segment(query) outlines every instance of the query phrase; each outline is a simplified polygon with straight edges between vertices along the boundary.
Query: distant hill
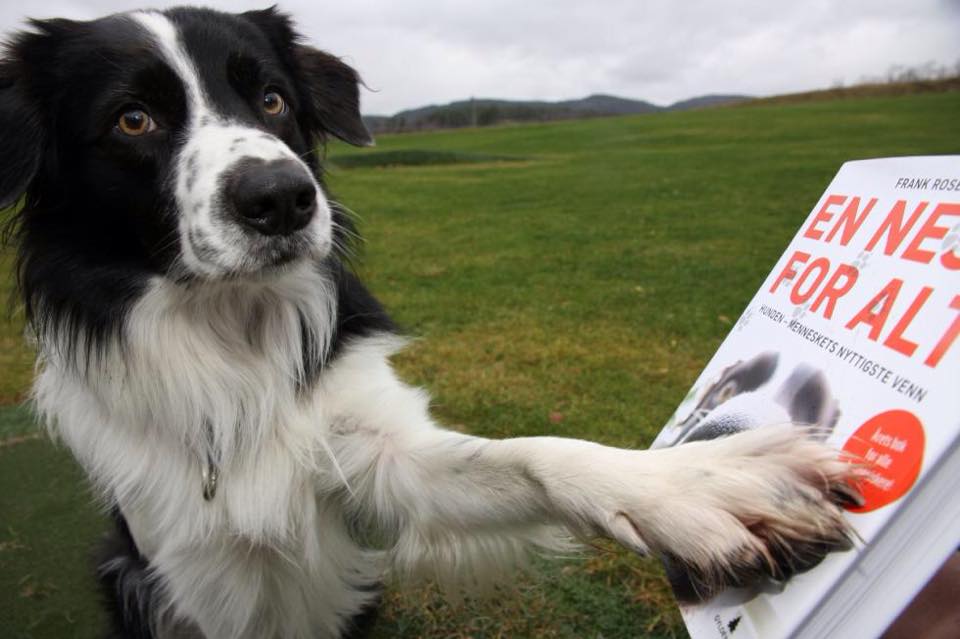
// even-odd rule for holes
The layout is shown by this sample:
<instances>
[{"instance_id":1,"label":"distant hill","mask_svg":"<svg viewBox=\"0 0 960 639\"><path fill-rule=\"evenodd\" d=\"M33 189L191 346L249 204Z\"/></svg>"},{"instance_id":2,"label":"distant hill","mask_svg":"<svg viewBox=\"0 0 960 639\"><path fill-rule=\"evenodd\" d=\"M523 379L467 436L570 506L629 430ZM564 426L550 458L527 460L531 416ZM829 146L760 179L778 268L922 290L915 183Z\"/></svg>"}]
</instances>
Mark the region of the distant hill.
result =
<instances>
[{"instance_id":1,"label":"distant hill","mask_svg":"<svg viewBox=\"0 0 960 639\"><path fill-rule=\"evenodd\" d=\"M755 99L749 96L739 95L715 94L700 96L676 102L665 108L665 110L674 111L678 111L719 106L743 102Z\"/></svg>"},{"instance_id":2,"label":"distant hill","mask_svg":"<svg viewBox=\"0 0 960 639\"><path fill-rule=\"evenodd\" d=\"M934 93L956 91L960 91L960 75L934 79L921 79L904 81L865 83L844 87L839 87L753 99L747 104L752 105L782 104L843 99L853 99L867 97L888 97L926 93Z\"/></svg>"},{"instance_id":3,"label":"distant hill","mask_svg":"<svg viewBox=\"0 0 960 639\"><path fill-rule=\"evenodd\" d=\"M402 111L392 116L364 116L364 120L372 133L386 133L477 126L486 126L508 122L537 122L657 112L667 110L680 110L713 106L749 100L748 96L730 95L711 95L692 98L664 107L644 101L600 94L596 94L581 99L551 102L545 101L518 101L491 99L476 99L459 101L444 105L433 105Z\"/></svg>"}]
</instances>

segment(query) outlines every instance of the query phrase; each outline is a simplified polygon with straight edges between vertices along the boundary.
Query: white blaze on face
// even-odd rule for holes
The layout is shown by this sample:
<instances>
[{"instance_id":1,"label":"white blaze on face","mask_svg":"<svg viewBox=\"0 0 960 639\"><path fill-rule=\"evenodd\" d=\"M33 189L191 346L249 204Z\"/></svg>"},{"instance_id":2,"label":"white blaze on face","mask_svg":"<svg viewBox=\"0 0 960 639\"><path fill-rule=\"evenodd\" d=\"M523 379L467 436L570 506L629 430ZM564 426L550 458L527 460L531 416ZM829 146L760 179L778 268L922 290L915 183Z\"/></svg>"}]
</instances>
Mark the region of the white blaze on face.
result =
<instances>
[{"instance_id":1,"label":"white blaze on face","mask_svg":"<svg viewBox=\"0 0 960 639\"><path fill-rule=\"evenodd\" d=\"M290 242L289 238L269 238L256 234L240 224L222 195L224 177L240 160L254 158L266 161L289 159L298 162L314 182L317 194L317 210L311 222L297 234L312 256L323 255L329 250L332 234L330 209L325 196L309 167L280 139L263 130L227 120L214 109L204 91L196 66L184 48L174 23L161 13L133 12L132 17L153 36L165 60L182 81L186 93L188 121L184 126L185 140L177 154L172 187L177 207L181 260L188 273L208 277L257 272L264 267L272 244Z\"/></svg>"}]
</instances>

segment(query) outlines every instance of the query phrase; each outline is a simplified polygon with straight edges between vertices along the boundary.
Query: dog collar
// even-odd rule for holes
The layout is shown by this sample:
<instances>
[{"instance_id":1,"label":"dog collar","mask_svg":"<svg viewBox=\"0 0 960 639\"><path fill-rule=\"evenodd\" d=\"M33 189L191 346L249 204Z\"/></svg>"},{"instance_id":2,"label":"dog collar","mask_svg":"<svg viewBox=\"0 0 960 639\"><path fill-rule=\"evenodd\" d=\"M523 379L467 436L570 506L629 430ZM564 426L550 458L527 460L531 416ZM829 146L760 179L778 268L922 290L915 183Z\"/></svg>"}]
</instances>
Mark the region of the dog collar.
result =
<instances>
[{"instance_id":1,"label":"dog collar","mask_svg":"<svg viewBox=\"0 0 960 639\"><path fill-rule=\"evenodd\" d=\"M215 497L218 485L219 473L219 468L213 457L214 443L214 439L213 428L209 421L205 421L204 429L207 442L205 463L201 460L201 477L202 495L204 500L209 502Z\"/></svg>"},{"instance_id":2,"label":"dog collar","mask_svg":"<svg viewBox=\"0 0 960 639\"><path fill-rule=\"evenodd\" d=\"M215 496L217 490L219 471L211 456L208 453L206 463L201 470L202 488L202 495L205 501L211 501Z\"/></svg>"}]
</instances>

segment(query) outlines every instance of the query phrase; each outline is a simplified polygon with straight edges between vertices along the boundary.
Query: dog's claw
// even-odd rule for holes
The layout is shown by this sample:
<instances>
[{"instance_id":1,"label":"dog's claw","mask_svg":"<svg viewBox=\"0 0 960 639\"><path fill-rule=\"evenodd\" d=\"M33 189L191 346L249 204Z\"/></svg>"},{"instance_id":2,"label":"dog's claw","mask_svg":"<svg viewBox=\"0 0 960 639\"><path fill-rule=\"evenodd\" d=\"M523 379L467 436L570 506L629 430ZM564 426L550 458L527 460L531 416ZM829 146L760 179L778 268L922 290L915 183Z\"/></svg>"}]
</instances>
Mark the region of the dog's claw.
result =
<instances>
[{"instance_id":1,"label":"dog's claw","mask_svg":"<svg viewBox=\"0 0 960 639\"><path fill-rule=\"evenodd\" d=\"M858 508L863 506L865 502L864 498L857 488L849 484L843 483L832 485L829 492L830 498L832 502L840 506Z\"/></svg>"},{"instance_id":2,"label":"dog's claw","mask_svg":"<svg viewBox=\"0 0 960 639\"><path fill-rule=\"evenodd\" d=\"M625 512L618 512L609 525L609 532L615 540L639 556L644 557L649 554L649 547L643 539L638 526Z\"/></svg>"}]
</instances>

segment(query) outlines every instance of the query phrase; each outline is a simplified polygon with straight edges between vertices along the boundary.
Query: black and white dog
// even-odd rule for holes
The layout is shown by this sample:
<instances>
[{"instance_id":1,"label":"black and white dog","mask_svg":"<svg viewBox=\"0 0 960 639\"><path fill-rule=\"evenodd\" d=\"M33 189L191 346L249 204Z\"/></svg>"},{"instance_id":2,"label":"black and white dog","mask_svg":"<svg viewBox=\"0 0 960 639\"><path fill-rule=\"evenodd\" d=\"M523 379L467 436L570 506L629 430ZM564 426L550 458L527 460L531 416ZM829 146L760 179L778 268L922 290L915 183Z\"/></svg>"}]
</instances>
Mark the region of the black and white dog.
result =
<instances>
[{"instance_id":1,"label":"black and white dog","mask_svg":"<svg viewBox=\"0 0 960 639\"><path fill-rule=\"evenodd\" d=\"M639 553L655 553L682 567L700 597L765 576L782 579L830 550L847 547L851 533L837 504L856 495L845 486L853 471L834 452L787 429L772 428L656 451L633 451L562 438L481 439L442 429L429 417L427 395L398 381L387 360L401 344L387 315L341 259L350 224L323 191L317 148L329 134L360 146L372 142L358 114L358 75L338 59L301 43L287 17L271 9L238 14L184 8L120 14L89 22L42 20L10 40L0 67L0 206L22 202L13 231L19 252L18 287L40 350L34 397L40 415L79 460L116 518L118 531L98 574L112 600L117 637L347 637L361 634L385 574L423 573L470 586L511 565L528 547L562 547L568 537L606 536Z\"/></svg>"}]
</instances>

